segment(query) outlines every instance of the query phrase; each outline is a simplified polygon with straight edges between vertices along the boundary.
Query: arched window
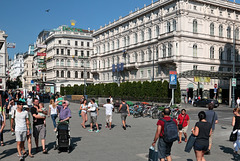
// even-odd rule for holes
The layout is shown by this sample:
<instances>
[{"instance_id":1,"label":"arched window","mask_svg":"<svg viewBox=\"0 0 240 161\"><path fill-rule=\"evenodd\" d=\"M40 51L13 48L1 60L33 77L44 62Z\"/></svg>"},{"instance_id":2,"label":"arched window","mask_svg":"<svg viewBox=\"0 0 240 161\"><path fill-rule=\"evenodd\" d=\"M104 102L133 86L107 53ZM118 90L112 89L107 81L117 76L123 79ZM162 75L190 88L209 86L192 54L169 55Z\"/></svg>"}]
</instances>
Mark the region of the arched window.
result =
<instances>
[{"instance_id":1,"label":"arched window","mask_svg":"<svg viewBox=\"0 0 240 161\"><path fill-rule=\"evenodd\" d=\"M210 48L210 59L214 59L214 47L212 45Z\"/></svg>"},{"instance_id":2,"label":"arched window","mask_svg":"<svg viewBox=\"0 0 240 161\"><path fill-rule=\"evenodd\" d=\"M81 78L85 77L84 76L83 70L81 73Z\"/></svg>"},{"instance_id":3,"label":"arched window","mask_svg":"<svg viewBox=\"0 0 240 161\"><path fill-rule=\"evenodd\" d=\"M56 77L59 77L59 71L56 71Z\"/></svg>"},{"instance_id":4,"label":"arched window","mask_svg":"<svg viewBox=\"0 0 240 161\"><path fill-rule=\"evenodd\" d=\"M235 33L235 37L238 41L239 39L239 28L236 28Z\"/></svg>"},{"instance_id":5,"label":"arched window","mask_svg":"<svg viewBox=\"0 0 240 161\"><path fill-rule=\"evenodd\" d=\"M59 59L57 59L56 62L56 66L59 66Z\"/></svg>"},{"instance_id":6,"label":"arched window","mask_svg":"<svg viewBox=\"0 0 240 161\"><path fill-rule=\"evenodd\" d=\"M137 33L134 34L135 36L134 35L135 39L135 43L139 42L138 41L138 37Z\"/></svg>"},{"instance_id":7,"label":"arched window","mask_svg":"<svg viewBox=\"0 0 240 161\"><path fill-rule=\"evenodd\" d=\"M64 66L64 60L62 58L61 62L61 66Z\"/></svg>"},{"instance_id":8,"label":"arched window","mask_svg":"<svg viewBox=\"0 0 240 161\"><path fill-rule=\"evenodd\" d=\"M167 32L171 32L171 25L169 21L167 21Z\"/></svg>"},{"instance_id":9,"label":"arched window","mask_svg":"<svg viewBox=\"0 0 240 161\"><path fill-rule=\"evenodd\" d=\"M177 20L173 19L173 31L176 31L176 21Z\"/></svg>"},{"instance_id":10,"label":"arched window","mask_svg":"<svg viewBox=\"0 0 240 161\"><path fill-rule=\"evenodd\" d=\"M228 48L227 51L227 61L231 61L231 48Z\"/></svg>"},{"instance_id":11,"label":"arched window","mask_svg":"<svg viewBox=\"0 0 240 161\"><path fill-rule=\"evenodd\" d=\"M102 60L103 66L104 69L105 67L105 60Z\"/></svg>"},{"instance_id":12,"label":"arched window","mask_svg":"<svg viewBox=\"0 0 240 161\"><path fill-rule=\"evenodd\" d=\"M138 55L136 51L135 54L135 62L138 62Z\"/></svg>"},{"instance_id":13,"label":"arched window","mask_svg":"<svg viewBox=\"0 0 240 161\"><path fill-rule=\"evenodd\" d=\"M110 67L110 59L108 57L108 67Z\"/></svg>"},{"instance_id":14,"label":"arched window","mask_svg":"<svg viewBox=\"0 0 240 161\"><path fill-rule=\"evenodd\" d=\"M159 29L160 31L158 24L156 27L156 36L159 36Z\"/></svg>"},{"instance_id":15,"label":"arched window","mask_svg":"<svg viewBox=\"0 0 240 161\"><path fill-rule=\"evenodd\" d=\"M113 40L112 42L112 50L116 49L115 48L115 44Z\"/></svg>"},{"instance_id":16,"label":"arched window","mask_svg":"<svg viewBox=\"0 0 240 161\"><path fill-rule=\"evenodd\" d=\"M127 36L127 46L131 45L130 44L130 36Z\"/></svg>"},{"instance_id":17,"label":"arched window","mask_svg":"<svg viewBox=\"0 0 240 161\"><path fill-rule=\"evenodd\" d=\"M67 72L67 77L70 78L71 76L70 71Z\"/></svg>"},{"instance_id":18,"label":"arched window","mask_svg":"<svg viewBox=\"0 0 240 161\"><path fill-rule=\"evenodd\" d=\"M108 51L110 51L110 43L108 43Z\"/></svg>"},{"instance_id":19,"label":"arched window","mask_svg":"<svg viewBox=\"0 0 240 161\"><path fill-rule=\"evenodd\" d=\"M195 20L197 19L193 20L193 33L197 33L197 20Z\"/></svg>"},{"instance_id":20,"label":"arched window","mask_svg":"<svg viewBox=\"0 0 240 161\"><path fill-rule=\"evenodd\" d=\"M232 27L228 26L227 31L227 38L231 38L231 28Z\"/></svg>"},{"instance_id":21,"label":"arched window","mask_svg":"<svg viewBox=\"0 0 240 161\"><path fill-rule=\"evenodd\" d=\"M172 44L170 43L168 43L168 56L172 56Z\"/></svg>"},{"instance_id":22,"label":"arched window","mask_svg":"<svg viewBox=\"0 0 240 161\"><path fill-rule=\"evenodd\" d=\"M67 66L70 66L71 62L70 64L70 60L67 60Z\"/></svg>"},{"instance_id":23,"label":"arched window","mask_svg":"<svg viewBox=\"0 0 240 161\"><path fill-rule=\"evenodd\" d=\"M144 53L145 52L141 51L141 61L144 62Z\"/></svg>"},{"instance_id":24,"label":"arched window","mask_svg":"<svg viewBox=\"0 0 240 161\"><path fill-rule=\"evenodd\" d=\"M103 52L105 52L106 51L105 44L103 44Z\"/></svg>"},{"instance_id":25,"label":"arched window","mask_svg":"<svg viewBox=\"0 0 240 161\"><path fill-rule=\"evenodd\" d=\"M148 30L148 39L149 41L152 37L152 32L150 28Z\"/></svg>"},{"instance_id":26,"label":"arched window","mask_svg":"<svg viewBox=\"0 0 240 161\"><path fill-rule=\"evenodd\" d=\"M223 60L223 50L220 46L219 51L219 60Z\"/></svg>"},{"instance_id":27,"label":"arched window","mask_svg":"<svg viewBox=\"0 0 240 161\"><path fill-rule=\"evenodd\" d=\"M129 65L130 61L130 55L128 53L127 58L127 62Z\"/></svg>"},{"instance_id":28,"label":"arched window","mask_svg":"<svg viewBox=\"0 0 240 161\"><path fill-rule=\"evenodd\" d=\"M214 23L211 23L210 26L210 35L213 36L214 34Z\"/></svg>"},{"instance_id":29,"label":"arched window","mask_svg":"<svg viewBox=\"0 0 240 161\"><path fill-rule=\"evenodd\" d=\"M115 64L115 59L113 55L112 58L112 64Z\"/></svg>"},{"instance_id":30,"label":"arched window","mask_svg":"<svg viewBox=\"0 0 240 161\"><path fill-rule=\"evenodd\" d=\"M61 76L63 79L64 75L64 71L61 71Z\"/></svg>"},{"instance_id":31,"label":"arched window","mask_svg":"<svg viewBox=\"0 0 240 161\"><path fill-rule=\"evenodd\" d=\"M78 78L78 73L79 72L75 71L75 78Z\"/></svg>"},{"instance_id":32,"label":"arched window","mask_svg":"<svg viewBox=\"0 0 240 161\"><path fill-rule=\"evenodd\" d=\"M163 44L163 50L162 48L163 52L163 58L167 57L166 56L166 45Z\"/></svg>"},{"instance_id":33,"label":"arched window","mask_svg":"<svg viewBox=\"0 0 240 161\"><path fill-rule=\"evenodd\" d=\"M156 47L156 59L160 58L159 57L159 54L158 47Z\"/></svg>"},{"instance_id":34,"label":"arched window","mask_svg":"<svg viewBox=\"0 0 240 161\"><path fill-rule=\"evenodd\" d=\"M126 47L126 37L124 37L123 40L123 47Z\"/></svg>"},{"instance_id":35,"label":"arched window","mask_svg":"<svg viewBox=\"0 0 240 161\"><path fill-rule=\"evenodd\" d=\"M197 45L195 43L193 46L193 57L197 57Z\"/></svg>"},{"instance_id":36,"label":"arched window","mask_svg":"<svg viewBox=\"0 0 240 161\"><path fill-rule=\"evenodd\" d=\"M117 64L119 64L120 60L119 56L117 56Z\"/></svg>"},{"instance_id":37,"label":"arched window","mask_svg":"<svg viewBox=\"0 0 240 161\"><path fill-rule=\"evenodd\" d=\"M141 31L141 42L145 41L144 40L144 31Z\"/></svg>"},{"instance_id":38,"label":"arched window","mask_svg":"<svg viewBox=\"0 0 240 161\"><path fill-rule=\"evenodd\" d=\"M221 25L219 25L219 37L223 37L223 26Z\"/></svg>"},{"instance_id":39,"label":"arched window","mask_svg":"<svg viewBox=\"0 0 240 161\"><path fill-rule=\"evenodd\" d=\"M90 73L88 71L87 73L87 77L89 80L90 76Z\"/></svg>"}]
</instances>

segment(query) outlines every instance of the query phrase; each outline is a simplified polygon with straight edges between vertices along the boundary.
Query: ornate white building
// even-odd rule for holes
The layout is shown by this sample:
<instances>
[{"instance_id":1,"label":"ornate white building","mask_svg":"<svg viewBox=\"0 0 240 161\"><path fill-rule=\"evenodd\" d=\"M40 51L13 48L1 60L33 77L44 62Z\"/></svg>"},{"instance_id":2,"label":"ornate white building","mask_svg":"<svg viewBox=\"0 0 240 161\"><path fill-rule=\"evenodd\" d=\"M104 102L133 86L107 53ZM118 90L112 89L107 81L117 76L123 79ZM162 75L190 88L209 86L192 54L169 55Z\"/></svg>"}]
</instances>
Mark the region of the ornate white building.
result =
<instances>
[{"instance_id":1,"label":"ornate white building","mask_svg":"<svg viewBox=\"0 0 240 161\"><path fill-rule=\"evenodd\" d=\"M64 25L50 31L45 31L45 34L40 34L43 36L39 36L35 46L35 54L34 59L36 68L38 66L37 59L39 59L39 56L37 56L37 52L42 52L46 53L46 57L44 58L46 66L46 70L40 70L42 76L47 78L43 78L46 83L55 83L55 92L60 92L60 86L71 86L92 83L92 75L90 71L90 61L89 59L92 54L92 46L93 48L92 39L92 31L80 29L72 27L64 26ZM41 45L46 45L45 49L42 48ZM36 74L39 71L36 70Z\"/></svg>"},{"instance_id":2,"label":"ornate white building","mask_svg":"<svg viewBox=\"0 0 240 161\"><path fill-rule=\"evenodd\" d=\"M14 59L11 61L10 68L10 79L14 81L19 76L21 76L24 70L24 64L23 57L23 53L18 53L14 55Z\"/></svg>"},{"instance_id":3,"label":"ornate white building","mask_svg":"<svg viewBox=\"0 0 240 161\"><path fill-rule=\"evenodd\" d=\"M229 76L232 71L232 62L233 58L232 54L233 32L235 29L236 39L236 69L240 72L240 58L238 52L239 48L240 4L223 0L160 0L135 11L124 17L119 17L119 19L102 27L93 33L94 53L91 58L93 78L94 83L122 82L126 81L165 80L169 80L169 70L176 70L178 74L183 98L186 97L192 97L197 94L196 89L200 88L199 93L206 97L213 97L213 92L214 84L218 84L223 90L229 90ZM124 63L124 70L120 72L112 72L112 65ZM204 81L199 84L193 80L195 76L211 78L210 82ZM221 74L229 74L226 79L221 76ZM229 92L223 92L221 97L229 97L224 94ZM201 70L209 72L201 75ZM210 75L215 72L215 76Z\"/></svg>"},{"instance_id":4,"label":"ornate white building","mask_svg":"<svg viewBox=\"0 0 240 161\"><path fill-rule=\"evenodd\" d=\"M4 31L0 30L0 90L5 90L6 88L6 77L7 79L6 71L8 59L7 46L7 38L8 36Z\"/></svg>"}]
</instances>

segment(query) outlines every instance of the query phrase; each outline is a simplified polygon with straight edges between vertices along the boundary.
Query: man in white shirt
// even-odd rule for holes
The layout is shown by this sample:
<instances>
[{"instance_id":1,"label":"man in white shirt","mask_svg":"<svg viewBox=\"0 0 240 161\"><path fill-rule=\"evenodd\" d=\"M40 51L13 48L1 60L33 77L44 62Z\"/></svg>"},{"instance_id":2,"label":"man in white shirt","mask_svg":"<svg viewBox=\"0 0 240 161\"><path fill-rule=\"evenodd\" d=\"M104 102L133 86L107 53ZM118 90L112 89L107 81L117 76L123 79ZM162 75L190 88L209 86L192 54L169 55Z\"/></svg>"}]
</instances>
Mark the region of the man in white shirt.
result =
<instances>
[{"instance_id":1,"label":"man in white shirt","mask_svg":"<svg viewBox=\"0 0 240 161\"><path fill-rule=\"evenodd\" d=\"M20 161L25 159L23 157L25 156L26 158L27 154L24 148L24 143L26 139L27 135L28 133L29 135L29 126L28 113L27 111L23 111L23 102L18 102L17 105L17 110L14 110L13 112L11 126L11 130L14 131L13 126L13 122L15 119L15 131L17 146L18 154L20 158Z\"/></svg>"},{"instance_id":2,"label":"man in white shirt","mask_svg":"<svg viewBox=\"0 0 240 161\"><path fill-rule=\"evenodd\" d=\"M90 113L90 129L87 131L92 132L93 132L93 125L95 124L97 129L96 132L96 133L100 132L99 127L97 121L97 116L99 115L98 111L98 107L96 103L95 104L95 99L91 99L90 103L88 105L88 110Z\"/></svg>"},{"instance_id":3,"label":"man in white shirt","mask_svg":"<svg viewBox=\"0 0 240 161\"><path fill-rule=\"evenodd\" d=\"M33 106L33 101L30 95L29 95L27 99L27 104L29 108L32 108Z\"/></svg>"},{"instance_id":4,"label":"man in white shirt","mask_svg":"<svg viewBox=\"0 0 240 161\"><path fill-rule=\"evenodd\" d=\"M112 104L110 103L110 99L107 99L107 104L105 104L102 106L106 108L106 126L105 127L110 129L108 130L111 130L112 120L112 112L114 108Z\"/></svg>"},{"instance_id":5,"label":"man in white shirt","mask_svg":"<svg viewBox=\"0 0 240 161\"><path fill-rule=\"evenodd\" d=\"M9 114L10 126L12 125L10 124L13 124L13 128L14 126L15 128L14 124L15 126L15 122L13 119L13 123L12 122L12 119L11 119L13 115L13 110L14 112L17 108L17 104L16 106L15 103L14 99L11 99L7 108L9 110ZM12 132L12 136L16 133Z\"/></svg>"}]
</instances>

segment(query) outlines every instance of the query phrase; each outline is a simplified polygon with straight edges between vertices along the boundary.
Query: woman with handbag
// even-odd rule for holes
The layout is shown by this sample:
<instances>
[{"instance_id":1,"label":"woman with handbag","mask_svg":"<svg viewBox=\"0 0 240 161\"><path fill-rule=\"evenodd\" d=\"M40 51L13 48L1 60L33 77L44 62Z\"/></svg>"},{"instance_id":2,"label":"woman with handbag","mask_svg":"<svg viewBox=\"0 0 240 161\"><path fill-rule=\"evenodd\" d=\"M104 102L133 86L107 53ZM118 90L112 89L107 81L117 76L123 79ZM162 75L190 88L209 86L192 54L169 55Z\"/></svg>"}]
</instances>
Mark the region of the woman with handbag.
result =
<instances>
[{"instance_id":1,"label":"woman with handbag","mask_svg":"<svg viewBox=\"0 0 240 161\"><path fill-rule=\"evenodd\" d=\"M240 116L239 112L240 114L240 110L239 108L235 108L233 111L234 116L233 117L232 122L233 130L233 134L236 134L237 136L237 138L233 145L234 147L234 153L237 154L240 147Z\"/></svg>"},{"instance_id":2,"label":"woman with handbag","mask_svg":"<svg viewBox=\"0 0 240 161\"><path fill-rule=\"evenodd\" d=\"M206 117L206 115L204 111L202 111L198 113L199 120L200 121L196 123L194 128L192 128L192 134L197 137L196 138L194 145L195 156L196 156L197 161L205 161L204 155L207 150L208 150L209 142L209 137L211 136L212 132L212 127L211 123L207 122Z\"/></svg>"},{"instance_id":3,"label":"woman with handbag","mask_svg":"<svg viewBox=\"0 0 240 161\"><path fill-rule=\"evenodd\" d=\"M190 120L189 116L190 115L186 114L186 110L184 108L183 110L182 108L181 113L178 117L177 121L178 123L179 139L178 143L180 144L182 141L182 133L183 133L185 138L185 142L187 142L187 133L188 127Z\"/></svg>"}]
</instances>

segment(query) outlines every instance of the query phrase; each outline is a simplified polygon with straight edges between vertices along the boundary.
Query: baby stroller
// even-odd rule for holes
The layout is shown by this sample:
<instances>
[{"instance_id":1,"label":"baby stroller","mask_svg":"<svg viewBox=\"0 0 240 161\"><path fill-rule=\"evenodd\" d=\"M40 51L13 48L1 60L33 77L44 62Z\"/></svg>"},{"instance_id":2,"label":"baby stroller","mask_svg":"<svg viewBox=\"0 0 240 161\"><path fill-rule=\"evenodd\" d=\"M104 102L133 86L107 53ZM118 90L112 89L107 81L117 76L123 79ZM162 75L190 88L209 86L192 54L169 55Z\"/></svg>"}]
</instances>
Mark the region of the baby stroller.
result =
<instances>
[{"instance_id":1,"label":"baby stroller","mask_svg":"<svg viewBox=\"0 0 240 161\"><path fill-rule=\"evenodd\" d=\"M54 149L56 150L57 148L59 153L61 152L60 149L66 148L68 151L69 154L71 146L70 129L69 124L68 122L59 122L57 126L56 137L56 143Z\"/></svg>"}]
</instances>

